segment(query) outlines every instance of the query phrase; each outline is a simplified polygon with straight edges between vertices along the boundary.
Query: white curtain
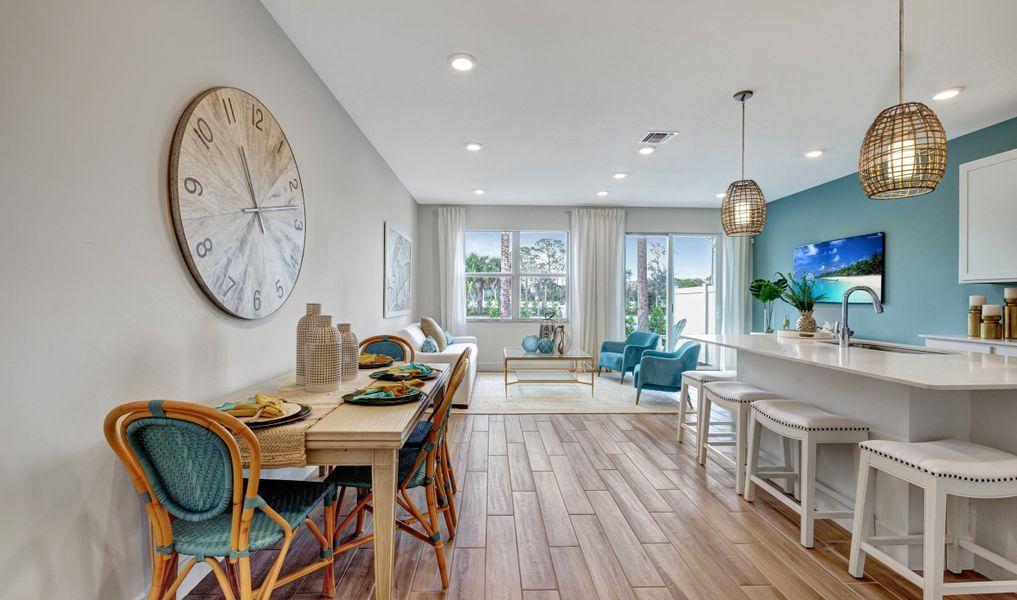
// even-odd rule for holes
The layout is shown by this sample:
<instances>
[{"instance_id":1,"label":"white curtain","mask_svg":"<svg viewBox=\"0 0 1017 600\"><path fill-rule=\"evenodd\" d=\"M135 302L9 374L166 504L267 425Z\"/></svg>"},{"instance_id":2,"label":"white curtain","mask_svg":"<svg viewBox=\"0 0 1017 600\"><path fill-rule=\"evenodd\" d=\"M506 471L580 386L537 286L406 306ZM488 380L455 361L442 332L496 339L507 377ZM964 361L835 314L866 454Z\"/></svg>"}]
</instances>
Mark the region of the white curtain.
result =
<instances>
[{"instance_id":1,"label":"white curtain","mask_svg":"<svg viewBox=\"0 0 1017 600\"><path fill-rule=\"evenodd\" d=\"M752 277L752 246L750 237L732 237L724 235L722 244L720 285L718 289L718 308L719 332L723 335L733 335L749 333L751 329L751 309L749 287ZM720 367L726 369L735 369L735 353L729 350L720 351Z\"/></svg>"},{"instance_id":2,"label":"white curtain","mask_svg":"<svg viewBox=\"0 0 1017 600\"><path fill-rule=\"evenodd\" d=\"M624 338L623 320L625 216L623 209L576 209L571 212L572 272L573 282L570 306L574 347L589 353L596 358L602 340L619 340Z\"/></svg>"},{"instance_id":3,"label":"white curtain","mask_svg":"<svg viewBox=\"0 0 1017 600\"><path fill-rule=\"evenodd\" d=\"M465 311L465 209L461 207L446 207L438 209L437 222L438 269L438 285L442 326L453 335L465 335L466 320Z\"/></svg>"}]
</instances>

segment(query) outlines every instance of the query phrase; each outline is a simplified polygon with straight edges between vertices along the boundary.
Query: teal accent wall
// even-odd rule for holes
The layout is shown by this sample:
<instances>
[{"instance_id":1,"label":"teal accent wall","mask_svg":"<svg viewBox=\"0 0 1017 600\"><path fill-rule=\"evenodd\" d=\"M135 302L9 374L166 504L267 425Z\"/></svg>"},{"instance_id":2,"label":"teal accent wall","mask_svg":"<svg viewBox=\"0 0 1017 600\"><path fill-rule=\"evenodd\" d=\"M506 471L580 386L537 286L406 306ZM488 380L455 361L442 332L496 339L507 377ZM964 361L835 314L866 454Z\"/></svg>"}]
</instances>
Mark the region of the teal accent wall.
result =
<instances>
[{"instance_id":1,"label":"teal accent wall","mask_svg":"<svg viewBox=\"0 0 1017 600\"><path fill-rule=\"evenodd\" d=\"M903 200L870 200L863 194L856 173L768 203L766 228L754 243L754 273L756 278L769 277L776 271L789 271L792 266L792 250L797 245L881 231L885 232L885 312L877 316L869 304L853 304L849 309L850 326L860 338L918 344L920 333L965 334L968 295L985 294L988 303L1002 304L1003 285L958 284L959 181L958 165L1017 147L1017 122L1015 118L948 141L948 169L938 189L931 194ZM815 314L817 322L840 320L839 298L837 304L819 304ZM774 316L774 327L779 328L786 313L794 325L798 312L778 300ZM762 308L754 299L753 320L755 330L762 330Z\"/></svg>"}]
</instances>

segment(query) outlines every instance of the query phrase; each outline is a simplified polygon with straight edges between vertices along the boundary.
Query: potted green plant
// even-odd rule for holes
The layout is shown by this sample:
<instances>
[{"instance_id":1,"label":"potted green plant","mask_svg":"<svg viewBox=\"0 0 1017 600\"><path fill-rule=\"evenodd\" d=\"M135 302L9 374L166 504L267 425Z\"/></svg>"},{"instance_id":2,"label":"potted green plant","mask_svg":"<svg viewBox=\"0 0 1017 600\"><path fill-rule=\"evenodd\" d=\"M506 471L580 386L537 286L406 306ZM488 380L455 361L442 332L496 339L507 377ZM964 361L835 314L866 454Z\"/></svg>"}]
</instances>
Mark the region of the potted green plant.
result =
<instances>
[{"instance_id":1,"label":"potted green plant","mask_svg":"<svg viewBox=\"0 0 1017 600\"><path fill-rule=\"evenodd\" d=\"M773 333L772 322L774 308L773 303L781 297L787 287L787 282L785 277L778 272L774 276L773 280L762 278L754 281L749 285L749 290L752 297L761 303L763 307L764 321L764 333Z\"/></svg>"},{"instance_id":2,"label":"potted green plant","mask_svg":"<svg viewBox=\"0 0 1017 600\"><path fill-rule=\"evenodd\" d=\"M784 275L787 282L787 287L782 294L783 300L800 312L796 327L799 332L811 333L816 331L817 327L816 320L812 317L816 303L826 298L826 294L816 294L815 279L811 273L806 274L799 280L792 271Z\"/></svg>"}]
</instances>

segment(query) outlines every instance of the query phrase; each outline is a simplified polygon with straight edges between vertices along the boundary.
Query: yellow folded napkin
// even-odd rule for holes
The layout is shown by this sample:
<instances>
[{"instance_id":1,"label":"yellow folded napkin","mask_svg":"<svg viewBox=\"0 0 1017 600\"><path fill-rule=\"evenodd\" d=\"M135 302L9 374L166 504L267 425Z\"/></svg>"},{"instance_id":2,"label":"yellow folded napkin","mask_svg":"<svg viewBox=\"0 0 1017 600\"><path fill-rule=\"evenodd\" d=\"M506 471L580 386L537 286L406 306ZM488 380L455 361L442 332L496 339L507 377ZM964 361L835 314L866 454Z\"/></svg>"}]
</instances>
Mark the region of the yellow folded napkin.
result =
<instances>
[{"instance_id":1,"label":"yellow folded napkin","mask_svg":"<svg viewBox=\"0 0 1017 600\"><path fill-rule=\"evenodd\" d=\"M366 353L362 353L359 358L359 362L363 364L375 364L388 362L392 360L388 355L380 354Z\"/></svg>"}]
</instances>

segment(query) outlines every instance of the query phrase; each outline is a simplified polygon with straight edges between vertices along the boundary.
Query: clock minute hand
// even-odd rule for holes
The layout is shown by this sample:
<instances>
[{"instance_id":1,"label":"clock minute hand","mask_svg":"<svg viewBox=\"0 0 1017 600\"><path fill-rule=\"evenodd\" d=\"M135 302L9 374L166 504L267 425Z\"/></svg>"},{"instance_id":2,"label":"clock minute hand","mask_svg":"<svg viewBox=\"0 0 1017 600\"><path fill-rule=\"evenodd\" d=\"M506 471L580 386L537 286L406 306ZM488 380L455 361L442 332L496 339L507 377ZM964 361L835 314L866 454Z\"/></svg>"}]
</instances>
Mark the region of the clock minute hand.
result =
<instances>
[{"instance_id":1,"label":"clock minute hand","mask_svg":"<svg viewBox=\"0 0 1017 600\"><path fill-rule=\"evenodd\" d=\"M249 192L254 205L254 209L244 209L244 213L251 212L256 213L260 228L263 234L266 232L260 208L257 201L247 161L245 152L242 146L239 146L241 156L247 182Z\"/></svg>"},{"instance_id":2,"label":"clock minute hand","mask_svg":"<svg viewBox=\"0 0 1017 600\"><path fill-rule=\"evenodd\" d=\"M300 207L287 205L288 206L276 206L268 207L252 208L248 208L242 209L242 212L247 213L255 213L274 212L294 210L298 210Z\"/></svg>"}]
</instances>

